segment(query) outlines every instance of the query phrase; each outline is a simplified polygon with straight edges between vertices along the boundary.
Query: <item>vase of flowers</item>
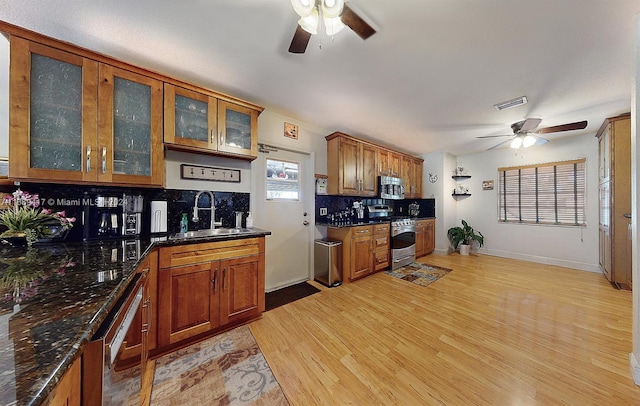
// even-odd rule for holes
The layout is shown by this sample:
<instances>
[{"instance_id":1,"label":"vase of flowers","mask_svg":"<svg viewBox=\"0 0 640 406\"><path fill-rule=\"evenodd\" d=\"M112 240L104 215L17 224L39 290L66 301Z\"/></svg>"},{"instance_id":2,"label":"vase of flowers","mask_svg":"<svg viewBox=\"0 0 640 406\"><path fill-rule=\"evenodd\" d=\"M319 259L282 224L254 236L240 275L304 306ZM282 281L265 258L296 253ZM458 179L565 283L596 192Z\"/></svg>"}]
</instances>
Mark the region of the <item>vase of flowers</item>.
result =
<instances>
[{"instance_id":1,"label":"vase of flowers","mask_svg":"<svg viewBox=\"0 0 640 406\"><path fill-rule=\"evenodd\" d=\"M67 218L65 211L56 212L40 207L40 200L38 194L30 194L19 189L12 194L5 196L2 202L2 210L0 210L0 225L6 226L6 230L0 234L0 238L13 244L19 244L19 241L25 241L30 246L40 239L51 238L72 228L75 218Z\"/></svg>"}]
</instances>

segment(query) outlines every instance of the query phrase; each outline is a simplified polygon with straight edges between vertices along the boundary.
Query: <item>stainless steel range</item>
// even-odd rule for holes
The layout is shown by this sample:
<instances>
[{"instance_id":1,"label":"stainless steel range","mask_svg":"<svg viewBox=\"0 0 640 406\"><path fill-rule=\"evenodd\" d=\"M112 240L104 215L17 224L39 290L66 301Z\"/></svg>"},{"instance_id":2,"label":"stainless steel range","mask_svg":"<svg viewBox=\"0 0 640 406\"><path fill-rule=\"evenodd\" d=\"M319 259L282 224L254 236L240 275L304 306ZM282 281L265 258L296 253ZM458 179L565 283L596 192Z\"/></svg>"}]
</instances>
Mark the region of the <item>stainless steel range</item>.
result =
<instances>
[{"instance_id":1,"label":"stainless steel range","mask_svg":"<svg viewBox=\"0 0 640 406\"><path fill-rule=\"evenodd\" d=\"M414 219L406 218L400 218L391 221L391 269L394 270L415 261L416 257L415 252L415 246L416 222Z\"/></svg>"}]
</instances>

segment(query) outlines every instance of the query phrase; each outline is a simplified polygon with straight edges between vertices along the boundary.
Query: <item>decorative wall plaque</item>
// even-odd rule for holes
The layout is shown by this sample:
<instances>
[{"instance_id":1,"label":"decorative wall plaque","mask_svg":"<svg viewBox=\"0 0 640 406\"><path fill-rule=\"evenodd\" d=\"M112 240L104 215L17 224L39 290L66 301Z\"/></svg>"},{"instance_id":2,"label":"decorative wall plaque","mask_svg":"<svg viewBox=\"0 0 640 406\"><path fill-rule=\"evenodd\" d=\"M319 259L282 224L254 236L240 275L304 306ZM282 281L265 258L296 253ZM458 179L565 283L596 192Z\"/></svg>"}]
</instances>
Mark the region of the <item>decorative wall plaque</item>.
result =
<instances>
[{"instance_id":1,"label":"decorative wall plaque","mask_svg":"<svg viewBox=\"0 0 640 406\"><path fill-rule=\"evenodd\" d=\"M230 182L241 183L241 171L238 169L233 169L187 164L181 164L181 179L200 180L226 182Z\"/></svg>"}]
</instances>

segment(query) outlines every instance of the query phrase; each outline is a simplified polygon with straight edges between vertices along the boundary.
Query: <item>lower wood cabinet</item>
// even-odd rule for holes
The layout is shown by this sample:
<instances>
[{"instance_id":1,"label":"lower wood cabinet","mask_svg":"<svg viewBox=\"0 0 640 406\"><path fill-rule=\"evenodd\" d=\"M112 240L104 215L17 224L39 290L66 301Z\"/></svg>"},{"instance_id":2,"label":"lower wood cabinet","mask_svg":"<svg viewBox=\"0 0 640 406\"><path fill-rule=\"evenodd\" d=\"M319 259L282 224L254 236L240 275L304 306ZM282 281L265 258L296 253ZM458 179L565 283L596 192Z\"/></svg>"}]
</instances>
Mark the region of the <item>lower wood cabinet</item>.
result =
<instances>
[{"instance_id":1,"label":"lower wood cabinet","mask_svg":"<svg viewBox=\"0 0 640 406\"><path fill-rule=\"evenodd\" d=\"M160 268L158 274L158 323L157 342L160 349L183 341L259 317L264 310L264 237L167 247L160 248L159 259Z\"/></svg>"},{"instance_id":2,"label":"lower wood cabinet","mask_svg":"<svg viewBox=\"0 0 640 406\"><path fill-rule=\"evenodd\" d=\"M373 242L374 248L374 265L375 271L385 270L389 267L390 261L390 224L384 223L386 224L378 224L373 226L374 238Z\"/></svg>"},{"instance_id":3,"label":"lower wood cabinet","mask_svg":"<svg viewBox=\"0 0 640 406\"><path fill-rule=\"evenodd\" d=\"M327 237L331 240L342 241L342 270L343 282L348 282L356 280L369 275L377 271L388 268L390 255L389 250L390 227L388 223L371 226L364 226L342 227L337 228L331 227L327 229Z\"/></svg>"},{"instance_id":4,"label":"lower wood cabinet","mask_svg":"<svg viewBox=\"0 0 640 406\"><path fill-rule=\"evenodd\" d=\"M79 357L72 365L60 381L57 386L44 403L49 406L77 406L81 405L81 358Z\"/></svg>"},{"instance_id":5,"label":"lower wood cabinet","mask_svg":"<svg viewBox=\"0 0 640 406\"><path fill-rule=\"evenodd\" d=\"M435 249L435 219L428 219L424 220L418 220L416 223L416 257L418 258L432 253Z\"/></svg>"}]
</instances>

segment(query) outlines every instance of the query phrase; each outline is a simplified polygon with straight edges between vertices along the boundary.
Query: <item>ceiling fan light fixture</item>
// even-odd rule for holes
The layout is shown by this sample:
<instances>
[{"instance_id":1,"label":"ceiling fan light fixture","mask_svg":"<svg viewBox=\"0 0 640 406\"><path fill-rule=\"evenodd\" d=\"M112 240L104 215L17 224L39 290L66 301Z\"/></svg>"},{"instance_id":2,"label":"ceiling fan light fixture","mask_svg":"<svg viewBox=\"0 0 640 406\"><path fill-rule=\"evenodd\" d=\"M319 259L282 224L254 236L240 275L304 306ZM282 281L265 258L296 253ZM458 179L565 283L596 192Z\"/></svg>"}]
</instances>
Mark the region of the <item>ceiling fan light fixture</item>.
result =
<instances>
[{"instance_id":1,"label":"ceiling fan light fixture","mask_svg":"<svg viewBox=\"0 0 640 406\"><path fill-rule=\"evenodd\" d=\"M329 18L335 18L339 17L342 13L344 6L344 0L321 0L322 14Z\"/></svg>"},{"instance_id":2,"label":"ceiling fan light fixture","mask_svg":"<svg viewBox=\"0 0 640 406\"><path fill-rule=\"evenodd\" d=\"M332 36L338 33L343 30L345 26L339 17L330 18L324 15L323 16L323 20L327 36Z\"/></svg>"},{"instance_id":3,"label":"ceiling fan light fixture","mask_svg":"<svg viewBox=\"0 0 640 406\"><path fill-rule=\"evenodd\" d=\"M520 135L518 135L511 141L510 146L511 148L516 149L520 148L522 146L523 142L523 137Z\"/></svg>"},{"instance_id":4,"label":"ceiling fan light fixture","mask_svg":"<svg viewBox=\"0 0 640 406\"><path fill-rule=\"evenodd\" d=\"M319 16L317 10L313 9L309 15L305 17L301 17L298 23L302 29L313 35L317 34L317 30L319 21Z\"/></svg>"},{"instance_id":5,"label":"ceiling fan light fixture","mask_svg":"<svg viewBox=\"0 0 640 406\"><path fill-rule=\"evenodd\" d=\"M305 17L311 14L312 11L315 7L315 0L290 0L295 12L301 17Z\"/></svg>"},{"instance_id":6,"label":"ceiling fan light fixture","mask_svg":"<svg viewBox=\"0 0 640 406\"><path fill-rule=\"evenodd\" d=\"M537 140L535 139L537 138L532 135L529 134L525 136L522 141L522 146L525 148L527 148L535 144Z\"/></svg>"}]
</instances>

